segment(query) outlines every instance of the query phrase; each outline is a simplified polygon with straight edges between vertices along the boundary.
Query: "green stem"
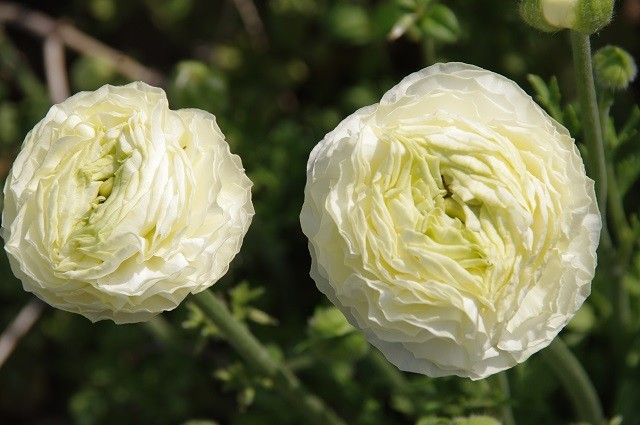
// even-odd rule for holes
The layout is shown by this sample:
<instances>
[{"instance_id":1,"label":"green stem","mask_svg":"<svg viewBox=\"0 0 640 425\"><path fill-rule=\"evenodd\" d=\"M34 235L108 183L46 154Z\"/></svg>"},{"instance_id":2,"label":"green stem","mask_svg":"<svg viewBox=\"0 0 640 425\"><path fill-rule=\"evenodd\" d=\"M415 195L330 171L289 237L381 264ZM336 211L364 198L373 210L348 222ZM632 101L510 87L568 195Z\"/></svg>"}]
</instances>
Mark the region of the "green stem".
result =
<instances>
[{"instance_id":1,"label":"green stem","mask_svg":"<svg viewBox=\"0 0 640 425\"><path fill-rule=\"evenodd\" d=\"M255 370L273 379L274 387L292 406L300 411L301 417L305 417L309 422L319 425L347 425L316 396L307 392L294 374L270 355L266 348L256 339L244 325L234 318L224 303L211 292L207 290L193 296L192 299L216 326L242 358Z\"/></svg>"},{"instance_id":2,"label":"green stem","mask_svg":"<svg viewBox=\"0 0 640 425\"><path fill-rule=\"evenodd\" d=\"M595 425L602 425L605 421L600 401L594 387L587 374L579 362L560 338L556 337L554 341L542 352L545 360L556 375L560 381L570 398L578 418L582 421Z\"/></svg>"},{"instance_id":3,"label":"green stem","mask_svg":"<svg viewBox=\"0 0 640 425\"><path fill-rule=\"evenodd\" d=\"M609 182L612 182L609 197L610 201L609 204L612 220L616 234L617 244L616 257L613 262L613 274L616 284L615 298L616 312L616 316L622 331L628 330L631 320L631 311L628 292L624 281L624 277L630 262L633 250L634 238L633 232L627 220L622 204L622 200L617 186L615 183L615 175L613 170L613 166L609 163L608 170Z\"/></svg>"},{"instance_id":4,"label":"green stem","mask_svg":"<svg viewBox=\"0 0 640 425\"><path fill-rule=\"evenodd\" d=\"M617 245L615 257L612 261L613 265L613 275L616 285L615 292L616 318L623 331L628 329L631 319L631 311L628 292L624 282L624 277L630 261L633 247L634 235L624 210L623 198L616 181L615 169L610 159L607 158L608 202L609 213ZM603 139L609 147L613 144L607 139L607 133L605 129L609 119L610 109L613 102L612 94L601 90L599 98L599 107L600 119L603 126ZM624 337L624 331L620 335Z\"/></svg>"},{"instance_id":5,"label":"green stem","mask_svg":"<svg viewBox=\"0 0 640 425\"><path fill-rule=\"evenodd\" d=\"M588 150L588 158L592 175L595 181L598 205L602 219L603 231L603 239L608 233L606 227L607 189L607 172L602 129L593 75L590 41L589 36L575 31L570 31L570 36L573 54L574 68L576 79L577 89L581 110L584 137Z\"/></svg>"},{"instance_id":6,"label":"green stem","mask_svg":"<svg viewBox=\"0 0 640 425\"><path fill-rule=\"evenodd\" d=\"M511 395L509 382L507 372L503 371L497 375L498 381L504 400L501 414L503 423L505 425L517 425L515 420L510 402L511 402Z\"/></svg>"}]
</instances>

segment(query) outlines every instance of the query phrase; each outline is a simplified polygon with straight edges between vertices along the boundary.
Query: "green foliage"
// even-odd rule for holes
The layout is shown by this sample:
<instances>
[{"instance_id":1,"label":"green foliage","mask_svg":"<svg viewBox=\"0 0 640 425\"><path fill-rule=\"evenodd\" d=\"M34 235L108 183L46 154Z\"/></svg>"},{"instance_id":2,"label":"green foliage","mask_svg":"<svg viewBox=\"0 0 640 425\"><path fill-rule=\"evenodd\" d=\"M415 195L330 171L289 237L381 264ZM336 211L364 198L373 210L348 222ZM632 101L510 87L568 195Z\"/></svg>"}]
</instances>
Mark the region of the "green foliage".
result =
<instances>
[{"instance_id":1,"label":"green foliage","mask_svg":"<svg viewBox=\"0 0 640 425\"><path fill-rule=\"evenodd\" d=\"M500 422L494 418L489 416L469 416L471 417L450 419L435 417L429 417L421 418L415 425L500 425Z\"/></svg>"},{"instance_id":2,"label":"green foliage","mask_svg":"<svg viewBox=\"0 0 640 425\"><path fill-rule=\"evenodd\" d=\"M234 317L240 321L245 322L251 322L260 325L276 325L278 321L263 311L251 305L254 301L259 299L265 291L263 287L251 288L248 282L244 281L234 286L229 292L229 308ZM188 317L181 325L186 329L195 329L199 330L202 337L212 337L221 338L220 332L216 326L202 311L199 307L192 303L188 303L187 306L189 313Z\"/></svg>"},{"instance_id":3,"label":"green foliage","mask_svg":"<svg viewBox=\"0 0 640 425\"><path fill-rule=\"evenodd\" d=\"M100 0L48 3L31 0L23 3L65 19L93 36L165 75L171 108L198 107L214 113L234 152L239 154L252 181L256 215L242 249L227 275L212 288L225 299L233 314L247 326L315 392L340 413L350 425L443 424L495 424L507 404L513 408L518 425L572 423L568 400L538 355L508 372L513 394L508 401L493 378L476 382L455 378L432 379L398 371L334 308L328 306L308 275L310 258L299 222L309 151L324 135L355 109L378 101L382 93L407 74L437 60L461 60L499 72L519 82L557 120L565 125L582 147L581 127L572 84L569 47L562 37L542 35L520 23L516 4L497 0L466 2L431 0L288 0L254 1L269 44L258 50L233 1L207 2L176 0ZM291 406L273 391L272 383L245 366L195 304L187 302L160 321L145 325L117 326L110 323L92 324L78 316L48 309L0 371L0 411L1 423L162 424L298 425L301 421L290 416ZM639 423L640 385L640 256L634 251L623 280L630 296L632 329L621 338L614 320L618 307L612 294L613 260L600 254L601 270L594 282L592 295L563 335L589 371L603 399L608 416L622 415L624 424ZM0 169L3 180L23 137L51 106L42 68L40 40L9 28L0 37ZM608 145L626 211L639 212L637 192L640 173L640 112L631 91L617 93L610 120L605 122ZM66 50L71 91L92 90L103 84L127 82L113 64ZM2 272L0 324L5 327L28 298L11 272L3 255L0 262ZM623 39L632 29L622 21L606 28L593 44ZM626 43L630 52L637 56L637 43Z\"/></svg>"},{"instance_id":4,"label":"green foliage","mask_svg":"<svg viewBox=\"0 0 640 425\"><path fill-rule=\"evenodd\" d=\"M389 39L394 40L406 33L415 40L423 40L432 42L447 43L454 43L459 39L462 31L459 21L452 9L440 2L429 0L398 0L397 2L402 12L401 16L397 19L389 34Z\"/></svg>"}]
</instances>

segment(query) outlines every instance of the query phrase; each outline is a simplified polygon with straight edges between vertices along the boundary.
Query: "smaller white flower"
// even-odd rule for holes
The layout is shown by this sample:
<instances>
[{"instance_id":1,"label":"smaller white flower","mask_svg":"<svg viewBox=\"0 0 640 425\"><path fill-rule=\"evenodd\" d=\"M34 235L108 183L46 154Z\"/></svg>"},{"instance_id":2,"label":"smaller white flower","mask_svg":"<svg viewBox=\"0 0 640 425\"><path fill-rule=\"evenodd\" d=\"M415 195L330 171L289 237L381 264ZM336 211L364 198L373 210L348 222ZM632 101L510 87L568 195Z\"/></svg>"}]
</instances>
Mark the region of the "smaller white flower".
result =
<instances>
[{"instance_id":1,"label":"smaller white flower","mask_svg":"<svg viewBox=\"0 0 640 425\"><path fill-rule=\"evenodd\" d=\"M250 194L251 183L245 174L239 157L231 153L213 115L198 109L170 110L164 91L139 82L120 87L104 86L93 92L82 92L53 107L26 137L5 184L2 234L12 270L26 289L57 308L82 314L92 320L111 319L118 323L144 321L163 311L173 309L190 293L197 293L209 287L225 274L231 261L238 252L254 213Z\"/></svg>"}]
</instances>

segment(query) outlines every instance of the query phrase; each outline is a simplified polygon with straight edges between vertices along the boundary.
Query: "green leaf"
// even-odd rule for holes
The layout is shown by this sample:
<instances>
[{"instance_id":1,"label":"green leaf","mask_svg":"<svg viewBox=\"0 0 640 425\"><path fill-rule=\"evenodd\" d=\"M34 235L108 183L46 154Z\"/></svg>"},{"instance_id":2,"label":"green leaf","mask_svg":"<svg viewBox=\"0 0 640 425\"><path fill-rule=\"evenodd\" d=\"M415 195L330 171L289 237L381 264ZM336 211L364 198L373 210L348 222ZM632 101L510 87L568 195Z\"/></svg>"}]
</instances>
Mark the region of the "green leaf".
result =
<instances>
[{"instance_id":1,"label":"green leaf","mask_svg":"<svg viewBox=\"0 0 640 425\"><path fill-rule=\"evenodd\" d=\"M399 18L390 31L387 37L390 40L395 40L403 36L415 23L417 19L417 15L414 13L407 13Z\"/></svg>"},{"instance_id":2,"label":"green leaf","mask_svg":"<svg viewBox=\"0 0 640 425\"><path fill-rule=\"evenodd\" d=\"M541 77L530 73L527 77L534 90L536 99L553 118L560 123L564 125L564 119L561 104L561 95L557 78L553 75L547 84Z\"/></svg>"},{"instance_id":3,"label":"green leaf","mask_svg":"<svg viewBox=\"0 0 640 425\"><path fill-rule=\"evenodd\" d=\"M458 40L461 30L458 20L453 11L449 8L441 4L436 4L430 8L420 21L420 27L426 36L431 37L437 41L445 43L452 43Z\"/></svg>"},{"instance_id":4,"label":"green leaf","mask_svg":"<svg viewBox=\"0 0 640 425\"><path fill-rule=\"evenodd\" d=\"M343 336L353 331L354 329L348 322L342 313L335 307L318 307L309 321L309 332L312 337L321 339L332 338Z\"/></svg>"},{"instance_id":5,"label":"green leaf","mask_svg":"<svg viewBox=\"0 0 640 425\"><path fill-rule=\"evenodd\" d=\"M640 107L636 104L632 109L626 122L623 127L620 131L618 135L618 139L621 144L626 142L638 134L638 130L640 127Z\"/></svg>"},{"instance_id":6,"label":"green leaf","mask_svg":"<svg viewBox=\"0 0 640 425\"><path fill-rule=\"evenodd\" d=\"M262 325L277 325L278 321L274 318L266 313L258 309L254 308L249 308L247 311L247 318L253 322Z\"/></svg>"}]
</instances>

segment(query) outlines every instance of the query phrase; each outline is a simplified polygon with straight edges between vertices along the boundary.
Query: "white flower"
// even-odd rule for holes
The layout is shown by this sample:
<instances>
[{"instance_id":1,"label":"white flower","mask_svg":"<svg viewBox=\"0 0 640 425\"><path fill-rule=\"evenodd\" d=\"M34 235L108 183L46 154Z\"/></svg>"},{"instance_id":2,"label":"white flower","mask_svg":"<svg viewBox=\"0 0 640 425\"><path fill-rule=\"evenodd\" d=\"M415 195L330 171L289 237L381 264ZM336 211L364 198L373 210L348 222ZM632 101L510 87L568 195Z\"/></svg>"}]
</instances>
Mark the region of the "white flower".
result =
<instances>
[{"instance_id":1,"label":"white flower","mask_svg":"<svg viewBox=\"0 0 640 425\"><path fill-rule=\"evenodd\" d=\"M406 77L376 104L360 109L346 119L314 148L308 162L305 200L301 214L302 229L309 239L312 264L311 274L320 290L400 369L434 376L455 375L479 379L515 365L549 344L587 298L596 264L596 252L601 224L592 182L586 175L579 153L566 129L553 120L515 83L495 73L461 63L437 64Z\"/></svg>"},{"instance_id":2,"label":"white flower","mask_svg":"<svg viewBox=\"0 0 640 425\"><path fill-rule=\"evenodd\" d=\"M52 108L27 136L5 184L2 223L3 237L13 273L22 281L24 288L55 307L81 314L92 320L111 319L118 323L138 322L175 307L190 293L197 293L209 287L225 274L231 261L238 252L254 212L250 193L251 183L245 174L239 157L231 154L213 115L197 109L170 110L164 91L141 83L133 83L122 87L104 86L96 91L79 93Z\"/></svg>"}]
</instances>

